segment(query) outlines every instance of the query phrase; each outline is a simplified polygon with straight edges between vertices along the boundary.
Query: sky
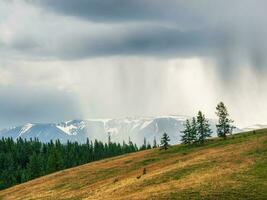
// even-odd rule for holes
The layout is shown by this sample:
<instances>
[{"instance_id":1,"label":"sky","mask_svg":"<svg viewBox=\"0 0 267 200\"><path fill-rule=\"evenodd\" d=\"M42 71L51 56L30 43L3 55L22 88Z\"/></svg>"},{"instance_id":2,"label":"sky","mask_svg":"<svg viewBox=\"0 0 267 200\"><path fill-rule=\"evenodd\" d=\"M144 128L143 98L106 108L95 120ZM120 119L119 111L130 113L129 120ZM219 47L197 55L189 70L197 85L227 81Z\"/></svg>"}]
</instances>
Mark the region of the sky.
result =
<instances>
[{"instance_id":1,"label":"sky","mask_svg":"<svg viewBox=\"0 0 267 200\"><path fill-rule=\"evenodd\" d=\"M185 0L41 0L0 0L0 128L32 122L54 122L80 118L117 118L129 116L194 115L201 109L208 118L215 118L215 108L217 103L222 101L226 104L230 114L238 127L245 127L254 124L267 124L267 39L266 0L260 0L205 0L199 1Z\"/></svg>"}]
</instances>

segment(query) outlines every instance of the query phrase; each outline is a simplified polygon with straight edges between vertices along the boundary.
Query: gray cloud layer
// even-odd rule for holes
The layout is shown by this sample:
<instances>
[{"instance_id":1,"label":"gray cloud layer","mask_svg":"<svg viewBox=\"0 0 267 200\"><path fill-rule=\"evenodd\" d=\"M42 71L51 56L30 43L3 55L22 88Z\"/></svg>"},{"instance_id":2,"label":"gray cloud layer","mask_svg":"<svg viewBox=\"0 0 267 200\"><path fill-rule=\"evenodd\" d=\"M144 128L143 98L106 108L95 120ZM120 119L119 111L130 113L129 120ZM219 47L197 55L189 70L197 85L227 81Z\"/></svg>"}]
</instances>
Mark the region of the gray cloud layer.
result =
<instances>
[{"instance_id":1,"label":"gray cloud layer","mask_svg":"<svg viewBox=\"0 0 267 200\"><path fill-rule=\"evenodd\" d=\"M243 19L249 19L248 23L252 21L265 12L264 6L267 4L264 0L249 1L251 0L221 1L206 0L198 1L176 0L167 0L163 1L159 0L130 0L126 1L122 0L104 0L100 1L96 0L78 0L74 1L70 0L27 0L34 4L48 9L56 13L60 13L64 15L69 15L82 18L91 21L109 22L128 21L163 21L172 22L183 27L191 27L216 26L216 23L228 22L230 24L234 24L236 20L239 21Z\"/></svg>"},{"instance_id":2,"label":"gray cloud layer","mask_svg":"<svg viewBox=\"0 0 267 200\"><path fill-rule=\"evenodd\" d=\"M267 3L263 0L249 1L251 0L224 1L219 1L205 0L200 2L180 0L168 0L164 1L156 0L132 0L128 1L120 0L105 0L101 1L95 0L78 0L74 1L70 0L27 0L28 3L42 9L45 12L50 11L56 15L68 16L84 20L84 27L79 26L75 26L75 20L73 21L74 29L70 30L64 26L69 26L71 22L60 24L55 28L58 33L42 37L32 37L32 35L27 35L23 38L18 39L11 44L11 48L45 57L56 57L64 59L76 59L101 56L124 55L183 57L206 56L213 58L217 61L220 69L225 71L243 64L242 62L248 62L256 68L263 69L266 64L266 60L264 54L267 48L265 36L267 33L267 24L265 18L265 8ZM47 46L42 43L52 43L52 45ZM94 24L87 25L86 21ZM104 25L99 28L99 24Z\"/></svg>"}]
</instances>

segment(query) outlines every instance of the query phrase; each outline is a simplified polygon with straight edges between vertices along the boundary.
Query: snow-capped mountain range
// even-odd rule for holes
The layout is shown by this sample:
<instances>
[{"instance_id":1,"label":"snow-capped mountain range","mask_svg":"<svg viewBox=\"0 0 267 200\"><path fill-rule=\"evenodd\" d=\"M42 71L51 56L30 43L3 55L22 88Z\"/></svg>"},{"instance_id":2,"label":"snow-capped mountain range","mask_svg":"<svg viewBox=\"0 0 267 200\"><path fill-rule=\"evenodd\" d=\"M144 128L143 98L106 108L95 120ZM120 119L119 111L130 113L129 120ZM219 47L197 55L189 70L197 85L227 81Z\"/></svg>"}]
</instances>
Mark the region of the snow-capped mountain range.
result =
<instances>
[{"instance_id":1,"label":"snow-capped mountain range","mask_svg":"<svg viewBox=\"0 0 267 200\"><path fill-rule=\"evenodd\" d=\"M163 133L167 132L171 139L171 143L180 143L180 133L184 128L184 121L190 117L180 116L171 116L149 117L132 117L116 119L98 119L74 120L58 123L29 123L24 125L2 130L0 132L0 137L11 137L14 139L20 138L19 137L28 139L33 138L37 138L43 142L47 142L58 139L63 143L68 140L73 141L77 141L81 143L85 142L88 137L91 140L97 139L106 142L109 133L113 142L120 142L124 141L128 142L129 138L138 145L143 144L144 136L151 145L155 136L158 144ZM212 129L215 135L215 120L209 120Z\"/></svg>"}]
</instances>

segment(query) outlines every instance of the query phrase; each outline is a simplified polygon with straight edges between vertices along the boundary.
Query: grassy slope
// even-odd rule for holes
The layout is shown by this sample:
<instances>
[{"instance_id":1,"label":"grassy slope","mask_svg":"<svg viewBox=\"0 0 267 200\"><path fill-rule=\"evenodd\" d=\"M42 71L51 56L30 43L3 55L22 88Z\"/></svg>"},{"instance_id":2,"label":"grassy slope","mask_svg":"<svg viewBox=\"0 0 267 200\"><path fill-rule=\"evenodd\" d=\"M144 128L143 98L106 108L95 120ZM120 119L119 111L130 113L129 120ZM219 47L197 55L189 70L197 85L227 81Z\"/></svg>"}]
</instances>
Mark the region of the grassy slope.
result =
<instances>
[{"instance_id":1,"label":"grassy slope","mask_svg":"<svg viewBox=\"0 0 267 200\"><path fill-rule=\"evenodd\" d=\"M255 133L257 134L247 133L240 134L226 140L215 139L208 142L203 147L188 147L181 145L174 146L166 151L160 151L156 149L126 155L110 159L99 161L56 173L1 191L0 192L0 199L112 199L267 199L267 130L260 130ZM142 174L144 166L148 173L139 179L135 178Z\"/></svg>"}]
</instances>

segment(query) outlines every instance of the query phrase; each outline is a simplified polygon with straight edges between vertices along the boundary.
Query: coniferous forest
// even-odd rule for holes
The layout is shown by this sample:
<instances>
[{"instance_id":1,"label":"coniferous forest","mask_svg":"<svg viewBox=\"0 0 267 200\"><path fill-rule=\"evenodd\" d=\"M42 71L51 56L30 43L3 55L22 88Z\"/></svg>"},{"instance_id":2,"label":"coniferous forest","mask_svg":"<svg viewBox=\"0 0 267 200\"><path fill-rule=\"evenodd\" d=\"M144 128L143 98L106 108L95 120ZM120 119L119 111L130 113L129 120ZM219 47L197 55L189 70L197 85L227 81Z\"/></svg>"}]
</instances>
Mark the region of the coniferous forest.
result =
<instances>
[{"instance_id":1,"label":"coniferous forest","mask_svg":"<svg viewBox=\"0 0 267 200\"><path fill-rule=\"evenodd\" d=\"M38 139L30 140L24 140L20 138L16 141L10 138L2 138L0 141L0 190L16 184L22 183L35 178L54 172L76 166L101 159L124 154L127 153L138 151L137 146L130 141L127 145L124 141L123 144L110 142L106 143L96 140L93 142L88 139L85 144L80 144L77 142L67 142L67 144L63 144L58 140L54 142L52 141L48 143L41 143Z\"/></svg>"}]
</instances>

